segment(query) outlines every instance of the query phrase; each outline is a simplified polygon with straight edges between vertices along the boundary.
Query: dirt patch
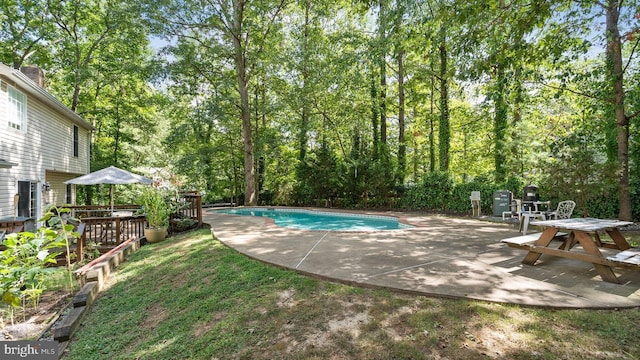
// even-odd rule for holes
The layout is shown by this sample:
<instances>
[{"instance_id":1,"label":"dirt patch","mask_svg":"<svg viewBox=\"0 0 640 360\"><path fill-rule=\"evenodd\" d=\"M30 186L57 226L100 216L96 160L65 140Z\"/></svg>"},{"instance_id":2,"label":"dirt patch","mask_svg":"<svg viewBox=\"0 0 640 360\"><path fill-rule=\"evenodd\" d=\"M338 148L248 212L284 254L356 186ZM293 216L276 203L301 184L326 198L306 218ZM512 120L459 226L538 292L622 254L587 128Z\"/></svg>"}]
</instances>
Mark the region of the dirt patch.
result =
<instances>
[{"instance_id":1,"label":"dirt patch","mask_svg":"<svg viewBox=\"0 0 640 360\"><path fill-rule=\"evenodd\" d=\"M403 322L402 318L407 315L411 315L415 312L415 308L408 306L403 306L383 320L382 319L381 324L382 329L386 332L389 337L395 341L399 341L403 340L406 335L411 332L411 327Z\"/></svg>"},{"instance_id":2,"label":"dirt patch","mask_svg":"<svg viewBox=\"0 0 640 360\"><path fill-rule=\"evenodd\" d=\"M294 299L295 294L296 294L294 289L286 289L288 290L281 291L278 295L279 301L278 299L277 305L280 307L289 308L293 307L296 303Z\"/></svg>"},{"instance_id":3,"label":"dirt patch","mask_svg":"<svg viewBox=\"0 0 640 360\"><path fill-rule=\"evenodd\" d=\"M201 322L194 325L193 330L193 336L197 338L201 337L208 332L220 321L226 317L226 312L216 312L212 318L205 322Z\"/></svg>"},{"instance_id":4,"label":"dirt patch","mask_svg":"<svg viewBox=\"0 0 640 360\"><path fill-rule=\"evenodd\" d=\"M158 304L154 304L153 306L147 308L145 312L149 315L145 319L141 326L145 329L149 329L150 330L154 329L163 321L169 316L169 312L164 308Z\"/></svg>"},{"instance_id":5,"label":"dirt patch","mask_svg":"<svg viewBox=\"0 0 640 360\"><path fill-rule=\"evenodd\" d=\"M55 291L53 292L45 292L42 296L37 307L29 305L22 309L15 310L12 319L9 313L4 313L2 318L3 322L0 334L2 340L10 340L14 341L23 340L37 340L44 331L50 327L53 322L57 319L59 314L68 306L72 299L72 295L67 291Z\"/></svg>"},{"instance_id":6,"label":"dirt patch","mask_svg":"<svg viewBox=\"0 0 640 360\"><path fill-rule=\"evenodd\" d=\"M357 339L361 332L361 326L365 325L369 320L369 314L365 311L356 313L340 318L330 320L327 324L328 329L325 331L317 331L309 334L303 345L308 346L310 345L319 348L326 347L332 343L331 336L340 333L347 335L351 339Z\"/></svg>"},{"instance_id":7,"label":"dirt patch","mask_svg":"<svg viewBox=\"0 0 640 360\"><path fill-rule=\"evenodd\" d=\"M323 323L319 322L307 328L308 333L298 342L285 332L294 332L293 325L284 327L285 331L275 348L284 344L283 350L291 354L306 348L326 348L334 345L334 337L347 338L351 340L356 339L360 336L363 326L369 323L370 316L365 302L355 302L351 299L347 300L336 300L340 305L341 312L337 312L329 319ZM294 304L290 304L292 295L290 290L280 293L280 299L279 306L291 306Z\"/></svg>"}]
</instances>

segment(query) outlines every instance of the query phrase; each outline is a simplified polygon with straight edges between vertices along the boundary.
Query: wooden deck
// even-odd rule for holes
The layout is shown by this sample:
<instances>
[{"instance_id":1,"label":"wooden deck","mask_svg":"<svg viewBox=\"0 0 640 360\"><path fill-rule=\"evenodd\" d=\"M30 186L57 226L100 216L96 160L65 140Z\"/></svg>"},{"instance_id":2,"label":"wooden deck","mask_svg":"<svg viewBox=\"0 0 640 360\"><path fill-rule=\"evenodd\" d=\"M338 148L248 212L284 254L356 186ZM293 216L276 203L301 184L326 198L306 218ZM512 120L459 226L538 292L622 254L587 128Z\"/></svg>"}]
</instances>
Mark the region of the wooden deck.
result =
<instances>
[{"instance_id":1,"label":"wooden deck","mask_svg":"<svg viewBox=\"0 0 640 360\"><path fill-rule=\"evenodd\" d=\"M79 220L76 229L80 235L80 240L73 244L73 248L78 255L78 261L83 261L84 252L87 246L95 247L102 253L109 251L132 237L139 238L144 238L144 229L148 223L140 205L129 204L127 205L114 205L112 213L110 205L60 205L59 208L67 208L71 210L70 214L71 218ZM197 227L202 226L202 208L201 195L192 192L180 194L184 206L170 216L170 225L168 230L170 235L181 230L178 225L177 219L191 218ZM0 232L5 233L19 232L23 230L24 222L20 221L0 222Z\"/></svg>"}]
</instances>

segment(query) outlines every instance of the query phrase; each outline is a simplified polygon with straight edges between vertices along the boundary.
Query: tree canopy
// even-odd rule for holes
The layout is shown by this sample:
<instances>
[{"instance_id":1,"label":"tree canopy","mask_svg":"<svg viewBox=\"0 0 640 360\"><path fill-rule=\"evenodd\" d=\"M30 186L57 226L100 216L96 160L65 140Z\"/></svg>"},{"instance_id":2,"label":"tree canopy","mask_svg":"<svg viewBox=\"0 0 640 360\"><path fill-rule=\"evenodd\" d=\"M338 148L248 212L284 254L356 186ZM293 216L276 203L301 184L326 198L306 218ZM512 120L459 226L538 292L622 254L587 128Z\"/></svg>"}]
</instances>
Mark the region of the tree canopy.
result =
<instances>
[{"instance_id":1,"label":"tree canopy","mask_svg":"<svg viewBox=\"0 0 640 360\"><path fill-rule=\"evenodd\" d=\"M46 71L47 89L95 126L91 168L142 165L167 169L176 183L204 193L206 201L230 201L248 204L285 204L357 207L400 207L464 212L469 207L468 190L512 190L518 198L524 184L536 183L545 198L557 201L574 198L582 215L640 219L638 117L640 107L638 54L640 13L638 0L535 1L505 0L479 1L437 0L418 1L272 0L45 1L11 0L0 3L0 61L10 66L35 65Z\"/></svg>"}]
</instances>

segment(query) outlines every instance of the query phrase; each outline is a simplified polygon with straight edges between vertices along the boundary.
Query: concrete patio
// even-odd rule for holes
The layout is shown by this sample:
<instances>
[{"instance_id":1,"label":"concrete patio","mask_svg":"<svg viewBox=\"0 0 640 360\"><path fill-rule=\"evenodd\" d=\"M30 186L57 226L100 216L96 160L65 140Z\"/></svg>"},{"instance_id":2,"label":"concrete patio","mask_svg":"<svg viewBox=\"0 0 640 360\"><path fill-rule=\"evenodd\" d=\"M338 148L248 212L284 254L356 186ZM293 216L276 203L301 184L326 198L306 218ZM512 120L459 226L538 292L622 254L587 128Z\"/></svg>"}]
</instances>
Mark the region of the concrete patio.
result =
<instances>
[{"instance_id":1,"label":"concrete patio","mask_svg":"<svg viewBox=\"0 0 640 360\"><path fill-rule=\"evenodd\" d=\"M622 284L603 282L590 263L543 255L535 266L520 264L527 251L510 248L500 240L519 235L517 228L512 224L493 222L475 219L389 212L365 212L369 214L395 216L417 227L411 229L369 232L302 231L277 227L271 219L217 214L205 209L203 221L211 225L214 236L225 244L252 258L323 278L350 284L385 288L430 296L471 299L531 306L567 308L620 308L640 306L640 271L617 268L615 272Z\"/></svg>"}]
</instances>

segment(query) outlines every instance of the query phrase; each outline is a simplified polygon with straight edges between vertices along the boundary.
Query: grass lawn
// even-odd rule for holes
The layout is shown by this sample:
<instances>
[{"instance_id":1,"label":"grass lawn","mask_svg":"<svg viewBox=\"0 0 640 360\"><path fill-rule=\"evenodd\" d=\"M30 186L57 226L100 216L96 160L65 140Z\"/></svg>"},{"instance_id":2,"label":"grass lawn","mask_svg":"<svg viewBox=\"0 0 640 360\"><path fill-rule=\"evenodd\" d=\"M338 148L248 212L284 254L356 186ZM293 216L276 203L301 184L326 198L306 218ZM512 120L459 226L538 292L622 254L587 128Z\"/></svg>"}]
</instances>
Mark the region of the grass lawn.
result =
<instances>
[{"instance_id":1,"label":"grass lawn","mask_svg":"<svg viewBox=\"0 0 640 360\"><path fill-rule=\"evenodd\" d=\"M640 359L640 310L546 310L474 301L440 299L346 286L308 277L249 259L215 240L209 230L200 230L143 247L118 269L72 340L64 359L403 359Z\"/></svg>"}]
</instances>

